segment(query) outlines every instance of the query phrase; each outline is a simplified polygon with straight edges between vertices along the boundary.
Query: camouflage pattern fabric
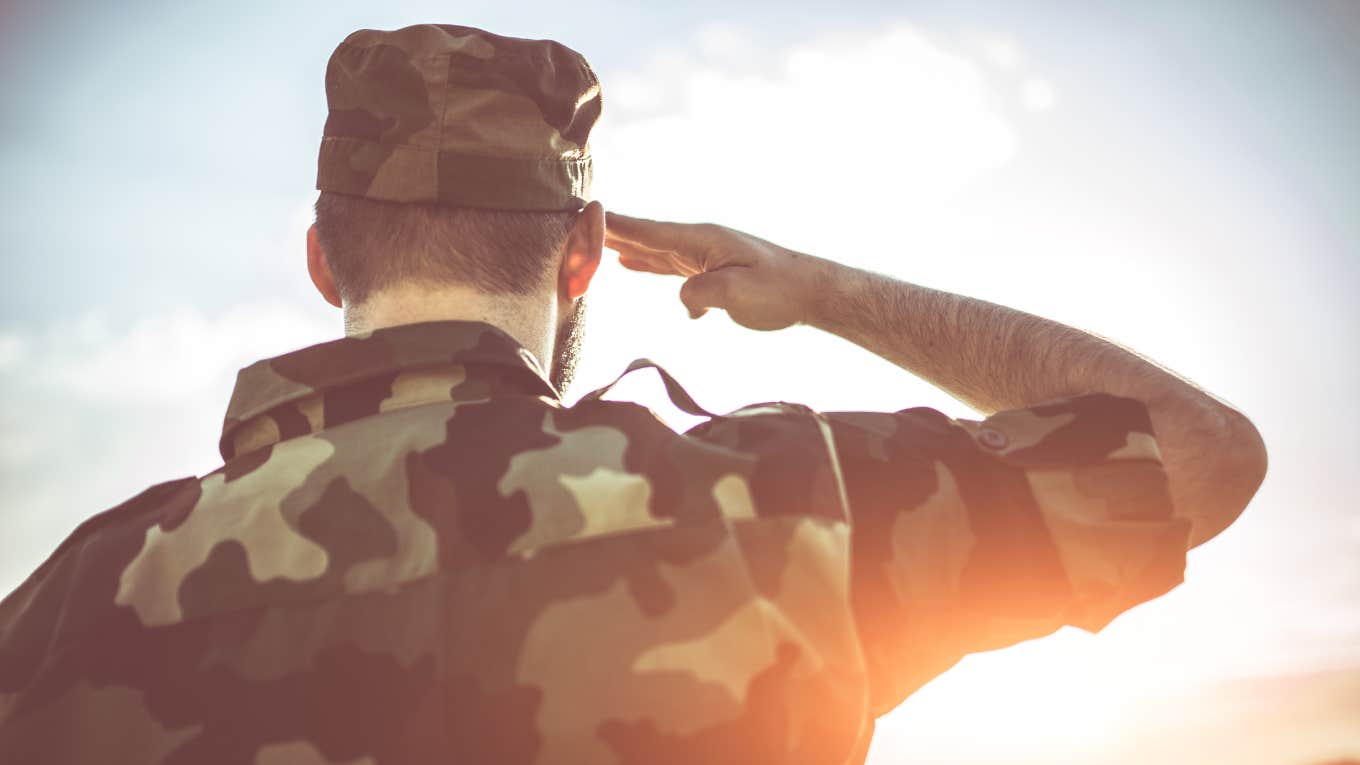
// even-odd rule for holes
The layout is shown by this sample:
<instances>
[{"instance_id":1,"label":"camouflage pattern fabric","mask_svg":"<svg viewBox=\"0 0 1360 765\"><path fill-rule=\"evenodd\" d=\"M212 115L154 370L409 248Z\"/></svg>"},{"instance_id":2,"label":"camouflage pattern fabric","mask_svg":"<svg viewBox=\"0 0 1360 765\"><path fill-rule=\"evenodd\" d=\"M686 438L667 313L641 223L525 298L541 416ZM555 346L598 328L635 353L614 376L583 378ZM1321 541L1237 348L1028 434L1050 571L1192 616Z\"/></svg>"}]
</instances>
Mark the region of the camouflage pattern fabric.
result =
<instances>
[{"instance_id":1,"label":"camouflage pattern fabric","mask_svg":"<svg viewBox=\"0 0 1360 765\"><path fill-rule=\"evenodd\" d=\"M593 171L588 136L602 109L599 80L582 55L554 41L511 38L468 27L425 24L392 31L360 30L347 37L331 55L324 82L329 109L319 155L317 189L398 202L436 202L459 206L503 209L576 210L589 199Z\"/></svg>"},{"instance_id":2,"label":"camouflage pattern fabric","mask_svg":"<svg viewBox=\"0 0 1360 765\"><path fill-rule=\"evenodd\" d=\"M0 608L0 763L387 764L417 763L862 763L874 719L966 654L1046 634L1066 623L1096 631L1125 609L1175 587L1183 573L1188 523L1174 515L1146 410L1140 402L1101 394L1073 397L969 422L930 409L825 414L788 402L750 405L677 435L643 406L589 397L565 407L530 354L490 324L450 321L392 327L258 362L241 373L221 438L224 466L205 476L163 483L81 525Z\"/></svg>"}]
</instances>

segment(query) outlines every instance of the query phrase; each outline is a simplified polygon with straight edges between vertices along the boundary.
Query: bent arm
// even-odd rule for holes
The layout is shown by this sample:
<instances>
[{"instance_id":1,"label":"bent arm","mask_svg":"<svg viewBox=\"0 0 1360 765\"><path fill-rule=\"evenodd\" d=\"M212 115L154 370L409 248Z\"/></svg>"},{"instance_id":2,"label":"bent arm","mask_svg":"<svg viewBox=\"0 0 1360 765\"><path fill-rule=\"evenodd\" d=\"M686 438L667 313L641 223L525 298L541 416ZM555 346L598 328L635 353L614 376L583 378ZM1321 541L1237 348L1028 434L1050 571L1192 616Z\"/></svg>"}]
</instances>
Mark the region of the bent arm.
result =
<instances>
[{"instance_id":1,"label":"bent arm","mask_svg":"<svg viewBox=\"0 0 1360 765\"><path fill-rule=\"evenodd\" d=\"M711 307L724 309L740 325L767 331L803 322L845 338L916 374L985 414L1086 393L1104 393L1136 399L1147 405L1177 512L1191 521L1191 546L1207 541L1228 526L1242 512L1264 478L1267 461L1264 443L1253 424L1237 410L1159 365L1108 340L1056 322L993 303L919 286L787 249L745 233L712 224L680 224L633 218L610 212L606 228L606 242L620 252L622 264L632 269L687 277L679 295L695 317Z\"/></svg>"},{"instance_id":2,"label":"bent arm","mask_svg":"<svg viewBox=\"0 0 1360 765\"><path fill-rule=\"evenodd\" d=\"M791 260L792 268L804 270L798 281L819 287L806 291L804 322L851 341L928 381L984 414L1034 405L1043 401L1096 392L1138 399L1146 404L1168 476L1172 498L1178 512L1192 521L1191 546L1215 537L1241 513L1263 480L1267 461L1264 444L1256 428L1242 413L1171 371L1107 339L1036 315L981 300L920 286L816 258L800 256Z\"/></svg>"}]
</instances>

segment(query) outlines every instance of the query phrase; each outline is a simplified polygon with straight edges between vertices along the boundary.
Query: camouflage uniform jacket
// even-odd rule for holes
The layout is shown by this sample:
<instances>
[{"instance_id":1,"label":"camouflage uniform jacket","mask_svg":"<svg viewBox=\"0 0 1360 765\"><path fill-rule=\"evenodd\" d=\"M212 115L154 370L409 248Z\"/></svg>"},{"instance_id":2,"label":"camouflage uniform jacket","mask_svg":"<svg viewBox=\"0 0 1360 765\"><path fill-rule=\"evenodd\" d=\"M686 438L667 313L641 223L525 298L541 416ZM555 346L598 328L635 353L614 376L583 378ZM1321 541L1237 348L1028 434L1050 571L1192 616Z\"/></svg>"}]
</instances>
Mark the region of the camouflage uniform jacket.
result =
<instances>
[{"instance_id":1,"label":"camouflage uniform jacket","mask_svg":"<svg viewBox=\"0 0 1360 765\"><path fill-rule=\"evenodd\" d=\"M1183 573L1188 526L1173 511L1145 407L1136 400L1087 394L969 422L921 407L892 413L825 413L783 402L748 406L677 435L645 407L588 396L565 407L531 355L498 329L469 321L392 327L259 362L241 371L220 442L225 465L205 476L162 483L81 525L0 608L0 763L323 763L841 763L862 761L874 719L966 654L1046 634L1065 624L1098 630L1124 609L1173 588ZM663 373L678 406L699 410Z\"/></svg>"}]
</instances>

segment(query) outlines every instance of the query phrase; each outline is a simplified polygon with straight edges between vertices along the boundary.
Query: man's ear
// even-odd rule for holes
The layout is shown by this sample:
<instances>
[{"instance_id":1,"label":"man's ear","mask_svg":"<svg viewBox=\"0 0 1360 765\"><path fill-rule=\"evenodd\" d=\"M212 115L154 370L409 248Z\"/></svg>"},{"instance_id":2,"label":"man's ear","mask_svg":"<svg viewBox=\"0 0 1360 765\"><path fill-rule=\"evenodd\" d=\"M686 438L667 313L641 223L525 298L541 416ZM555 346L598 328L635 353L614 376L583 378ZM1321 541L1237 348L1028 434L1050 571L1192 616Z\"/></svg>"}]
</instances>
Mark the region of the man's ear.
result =
<instances>
[{"instance_id":1,"label":"man's ear","mask_svg":"<svg viewBox=\"0 0 1360 765\"><path fill-rule=\"evenodd\" d=\"M332 273L318 239L315 223L308 228L306 239L307 261L308 270L312 281L318 291L326 301L336 307L343 307L343 303Z\"/></svg>"},{"instance_id":2,"label":"man's ear","mask_svg":"<svg viewBox=\"0 0 1360 765\"><path fill-rule=\"evenodd\" d=\"M558 288L559 296L566 300L574 300L585 294L602 258L604 242L604 209L598 201L591 201L578 215L566 242L564 255L559 272Z\"/></svg>"}]
</instances>

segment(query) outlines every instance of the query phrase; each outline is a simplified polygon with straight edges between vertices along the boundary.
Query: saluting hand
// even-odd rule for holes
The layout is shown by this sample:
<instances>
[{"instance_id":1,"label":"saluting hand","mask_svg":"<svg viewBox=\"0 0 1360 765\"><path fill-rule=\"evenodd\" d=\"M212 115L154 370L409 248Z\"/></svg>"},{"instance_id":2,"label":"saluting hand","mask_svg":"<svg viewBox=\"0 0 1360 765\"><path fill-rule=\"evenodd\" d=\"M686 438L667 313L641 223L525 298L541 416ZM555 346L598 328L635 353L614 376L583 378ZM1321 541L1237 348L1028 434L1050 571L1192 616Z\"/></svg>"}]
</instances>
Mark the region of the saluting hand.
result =
<instances>
[{"instance_id":1,"label":"saluting hand","mask_svg":"<svg viewBox=\"0 0 1360 765\"><path fill-rule=\"evenodd\" d=\"M795 252L753 236L715 224L688 224L650 220L607 212L605 245L620 252L620 264L632 270L686 277L679 296L694 319L712 308L724 309L736 323L755 330L777 330L804 321L816 295L817 271L826 262L805 254Z\"/></svg>"}]
</instances>

